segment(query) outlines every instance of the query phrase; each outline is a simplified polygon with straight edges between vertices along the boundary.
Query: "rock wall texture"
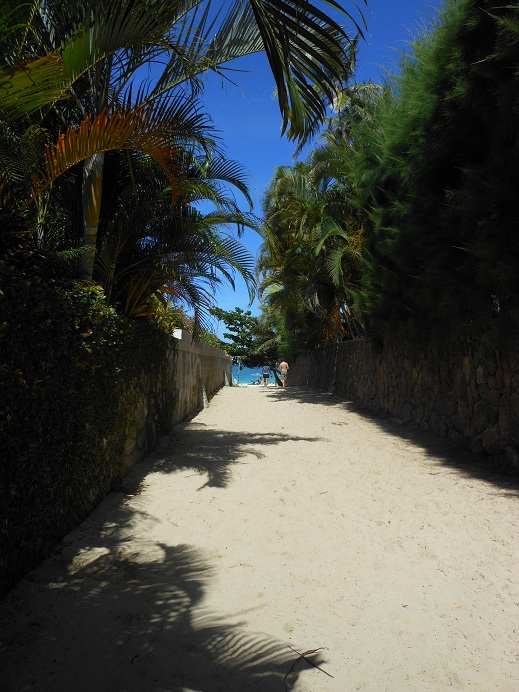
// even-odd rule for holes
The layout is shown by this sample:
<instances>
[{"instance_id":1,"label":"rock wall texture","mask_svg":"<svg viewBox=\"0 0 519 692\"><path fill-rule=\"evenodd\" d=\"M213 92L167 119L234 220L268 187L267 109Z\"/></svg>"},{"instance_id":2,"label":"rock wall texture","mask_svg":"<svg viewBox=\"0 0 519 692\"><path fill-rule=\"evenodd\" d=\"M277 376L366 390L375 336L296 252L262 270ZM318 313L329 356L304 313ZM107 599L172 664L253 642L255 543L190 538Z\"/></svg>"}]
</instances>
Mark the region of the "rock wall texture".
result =
<instances>
[{"instance_id":1,"label":"rock wall texture","mask_svg":"<svg viewBox=\"0 0 519 692\"><path fill-rule=\"evenodd\" d=\"M193 343L191 334L182 330L176 330L168 354L168 368L163 381L157 382L149 382L139 388L142 393L132 419L128 421L128 431L125 450L125 466L128 470L154 448L162 434L169 431L174 425L203 409L208 403L211 396L222 387L232 383L232 362L229 356L219 349L204 343Z\"/></svg>"},{"instance_id":2,"label":"rock wall texture","mask_svg":"<svg viewBox=\"0 0 519 692\"><path fill-rule=\"evenodd\" d=\"M124 477L132 466L154 449L162 435L170 431L173 426L206 406L212 394L222 387L231 383L231 359L223 351L205 344L193 344L190 333L177 332L171 341L161 369L144 368L127 387L119 400L117 425L111 438L102 438L102 447L116 447L116 462L111 467L105 460L102 449L92 448L89 452L88 473L79 493L73 479L77 476L76 466L82 461L54 457L49 460L44 483L32 480L34 488L24 487L24 492L15 494L6 502L6 489L0 487L0 528L8 526L9 530L0 531L0 598L30 569L47 556L65 535L90 513L109 491L126 487ZM79 448L82 441L80 436L76 442ZM63 430L61 435L67 435L69 430ZM54 511L58 502L60 511ZM100 402L100 418L103 411Z\"/></svg>"},{"instance_id":3,"label":"rock wall texture","mask_svg":"<svg viewBox=\"0 0 519 692\"><path fill-rule=\"evenodd\" d=\"M519 471L519 350L516 345L485 345L474 335L463 335L449 340L444 345L419 348L388 340L381 349L366 340L344 342L302 354L290 368L290 385L308 385L328 391L355 402L359 406L376 414L387 415L430 431L439 436L463 440L475 452L485 452L514 470Z\"/></svg>"}]
</instances>

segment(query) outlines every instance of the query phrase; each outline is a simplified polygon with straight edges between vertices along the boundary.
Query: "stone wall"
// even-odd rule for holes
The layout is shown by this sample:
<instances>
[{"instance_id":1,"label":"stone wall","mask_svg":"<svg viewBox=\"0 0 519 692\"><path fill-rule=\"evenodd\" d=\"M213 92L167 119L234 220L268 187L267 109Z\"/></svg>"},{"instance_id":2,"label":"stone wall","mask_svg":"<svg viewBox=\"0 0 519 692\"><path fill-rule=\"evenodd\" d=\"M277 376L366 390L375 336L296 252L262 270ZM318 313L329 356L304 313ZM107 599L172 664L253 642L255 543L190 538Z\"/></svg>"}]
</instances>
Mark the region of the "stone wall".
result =
<instances>
[{"instance_id":1,"label":"stone wall","mask_svg":"<svg viewBox=\"0 0 519 692\"><path fill-rule=\"evenodd\" d=\"M116 408L116 424L114 428L100 428L107 437L93 437L101 443L88 448L88 473L78 473L85 456L58 458L55 454L48 457L44 480L35 472L12 478L11 487L19 491L14 492L6 485L0 487L0 598L30 569L49 554L64 536L92 511L111 489L124 487L124 477L132 466L154 449L161 436L169 432L173 426L206 406L212 394L222 387L231 383L231 359L222 351L205 344L193 344L189 334L178 331L161 359L161 367L145 368L128 381L125 391L110 401ZM67 450L82 449L81 425ZM66 429L52 433L59 438L69 435L70 431ZM100 401L99 420L104 412ZM110 457L104 453L105 448L111 451Z\"/></svg>"},{"instance_id":2,"label":"stone wall","mask_svg":"<svg viewBox=\"0 0 519 692\"><path fill-rule=\"evenodd\" d=\"M203 409L208 403L211 396L224 386L232 384L232 361L225 352L206 343L193 343L191 334L182 330L176 330L168 354L168 371L165 377L165 381L144 383L140 388L142 392L132 420L128 421L128 432L126 444L124 466L128 470L155 447L161 435L168 431L176 424Z\"/></svg>"},{"instance_id":3,"label":"stone wall","mask_svg":"<svg viewBox=\"0 0 519 692\"><path fill-rule=\"evenodd\" d=\"M177 342L176 352L174 353L172 366L175 372L175 386L176 394L175 407L171 417L174 424L203 409L207 404L210 397L221 388L232 384L232 362L230 357L221 350L206 343L193 344L191 334L181 330L177 330L174 335Z\"/></svg>"},{"instance_id":4,"label":"stone wall","mask_svg":"<svg viewBox=\"0 0 519 692\"><path fill-rule=\"evenodd\" d=\"M308 385L334 393L376 414L387 415L430 431L439 436L464 440L474 452L486 452L519 471L519 348L499 345L483 345L476 336L466 335L450 340L440 347L417 348L394 341L385 343L384 348L377 348L367 340L344 342L302 354L290 368L290 385Z\"/></svg>"}]
</instances>

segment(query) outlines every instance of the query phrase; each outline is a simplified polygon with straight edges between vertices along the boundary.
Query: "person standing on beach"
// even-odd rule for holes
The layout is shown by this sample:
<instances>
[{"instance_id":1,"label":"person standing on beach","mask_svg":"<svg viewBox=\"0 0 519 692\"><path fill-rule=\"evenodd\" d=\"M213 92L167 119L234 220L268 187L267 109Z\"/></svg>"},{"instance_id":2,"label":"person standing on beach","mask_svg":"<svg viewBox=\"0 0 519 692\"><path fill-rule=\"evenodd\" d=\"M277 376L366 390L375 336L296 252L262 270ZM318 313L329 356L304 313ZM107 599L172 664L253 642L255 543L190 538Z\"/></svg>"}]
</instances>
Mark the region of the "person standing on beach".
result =
<instances>
[{"instance_id":1,"label":"person standing on beach","mask_svg":"<svg viewBox=\"0 0 519 692\"><path fill-rule=\"evenodd\" d=\"M289 366L287 362L283 360L282 360L279 366L280 368L280 380L281 378L283 388L285 388L286 384L287 374L288 374Z\"/></svg>"},{"instance_id":2,"label":"person standing on beach","mask_svg":"<svg viewBox=\"0 0 519 692\"><path fill-rule=\"evenodd\" d=\"M270 372L270 365L267 364L262 367L263 382L263 386L267 388L269 380Z\"/></svg>"}]
</instances>

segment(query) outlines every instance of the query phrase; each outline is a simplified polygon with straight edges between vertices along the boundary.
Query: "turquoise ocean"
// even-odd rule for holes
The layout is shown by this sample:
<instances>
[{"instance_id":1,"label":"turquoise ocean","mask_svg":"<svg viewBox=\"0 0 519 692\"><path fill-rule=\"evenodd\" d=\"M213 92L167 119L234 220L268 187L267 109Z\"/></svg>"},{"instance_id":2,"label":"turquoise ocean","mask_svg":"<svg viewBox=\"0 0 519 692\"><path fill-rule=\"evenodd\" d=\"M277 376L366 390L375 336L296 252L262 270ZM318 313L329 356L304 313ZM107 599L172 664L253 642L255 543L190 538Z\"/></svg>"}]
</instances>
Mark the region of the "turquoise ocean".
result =
<instances>
[{"instance_id":1,"label":"turquoise ocean","mask_svg":"<svg viewBox=\"0 0 519 692\"><path fill-rule=\"evenodd\" d=\"M242 370L238 371L238 365L232 365L232 374L233 382L237 382L240 384L251 384L252 381L260 379L262 382L261 366L259 367L250 368L242 366ZM270 383L274 383L274 377L271 372L269 380Z\"/></svg>"}]
</instances>

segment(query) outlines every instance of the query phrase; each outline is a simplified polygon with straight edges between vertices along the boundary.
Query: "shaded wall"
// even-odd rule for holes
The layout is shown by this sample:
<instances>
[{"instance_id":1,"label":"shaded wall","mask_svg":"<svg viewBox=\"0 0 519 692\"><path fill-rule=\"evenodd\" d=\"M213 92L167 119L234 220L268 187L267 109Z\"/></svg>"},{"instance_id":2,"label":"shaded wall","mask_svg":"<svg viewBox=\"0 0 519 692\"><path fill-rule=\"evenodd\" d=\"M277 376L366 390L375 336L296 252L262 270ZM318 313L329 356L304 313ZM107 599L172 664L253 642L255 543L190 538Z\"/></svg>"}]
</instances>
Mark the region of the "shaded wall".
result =
<instances>
[{"instance_id":1,"label":"shaded wall","mask_svg":"<svg viewBox=\"0 0 519 692\"><path fill-rule=\"evenodd\" d=\"M482 345L476 336L464 335L450 340L440 347L417 348L394 341L387 341L382 348L377 348L367 340L344 342L300 355L290 369L290 385L308 385L331 392L377 414L388 415L407 423L414 424L439 436L463 440L475 452L484 451L519 471L519 350L514 346Z\"/></svg>"},{"instance_id":2,"label":"shaded wall","mask_svg":"<svg viewBox=\"0 0 519 692\"><path fill-rule=\"evenodd\" d=\"M55 436L64 440L63 450L60 454L52 453L44 457L45 466L39 465L35 468L30 449L21 449L17 467L25 469L24 474L13 474L8 484L0 484L0 598L33 567L48 555L67 533L85 519L110 491L122 487L124 477L132 466L147 455L156 445L162 435L170 431L175 424L201 410L217 390L231 382L231 359L223 351L205 344L192 344L191 335L178 331L166 347L162 340L161 367L151 367L152 357L145 368L139 366L125 384L113 383L115 395L108 400L114 425L104 426L103 416L107 399L100 394L98 404L99 415L94 418L100 429L88 438L81 424L81 399L77 402L77 430L65 425L46 432L41 442L45 449ZM61 376L65 378L73 365L63 363Z\"/></svg>"},{"instance_id":3,"label":"shaded wall","mask_svg":"<svg viewBox=\"0 0 519 692\"><path fill-rule=\"evenodd\" d=\"M139 403L135 410L135 415L128 423L128 431L125 450L125 468L128 470L154 448L161 436L179 422L195 414L207 405L211 396L221 388L232 383L232 362L230 357L222 350L204 343L193 343L191 334L182 330L176 330L168 354L168 367L163 380L158 382L151 381L140 387Z\"/></svg>"}]
</instances>

